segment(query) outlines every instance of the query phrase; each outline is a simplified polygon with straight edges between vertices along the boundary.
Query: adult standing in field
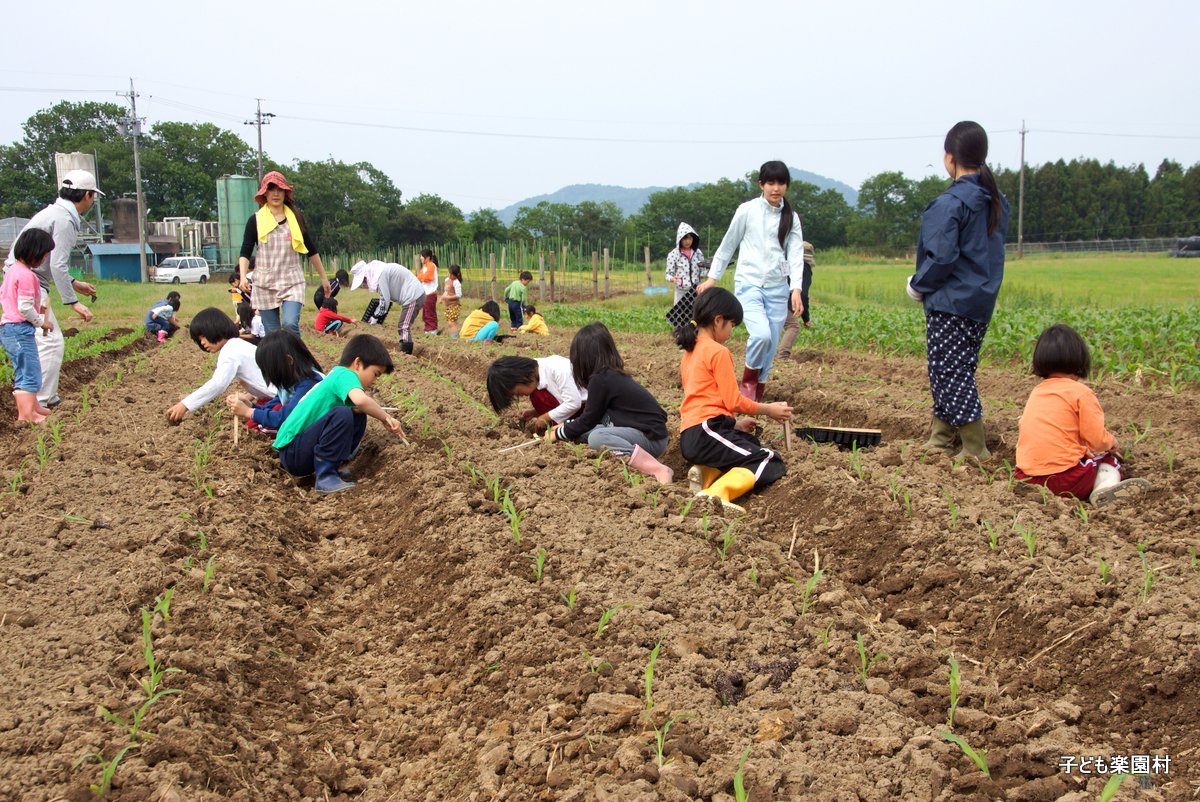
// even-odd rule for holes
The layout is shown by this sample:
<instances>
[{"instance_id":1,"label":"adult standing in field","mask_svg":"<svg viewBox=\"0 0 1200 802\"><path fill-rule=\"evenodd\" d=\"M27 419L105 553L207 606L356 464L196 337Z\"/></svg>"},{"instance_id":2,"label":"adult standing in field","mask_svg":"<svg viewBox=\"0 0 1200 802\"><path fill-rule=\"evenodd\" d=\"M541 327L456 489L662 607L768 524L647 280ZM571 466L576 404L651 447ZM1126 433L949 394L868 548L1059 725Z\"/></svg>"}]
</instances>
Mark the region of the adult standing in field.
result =
<instances>
[{"instance_id":1,"label":"adult standing in field","mask_svg":"<svg viewBox=\"0 0 1200 802\"><path fill-rule=\"evenodd\" d=\"M425 333L438 334L437 298L439 290L438 263L436 256L430 249L423 249L419 254L421 261L421 266L418 271L417 276L425 292L422 314Z\"/></svg>"},{"instance_id":2,"label":"adult standing in field","mask_svg":"<svg viewBox=\"0 0 1200 802\"><path fill-rule=\"evenodd\" d=\"M1005 256L1004 242L1009 220L1009 205L985 162L989 148L986 132L977 122L963 121L951 128L944 141L944 167L954 183L925 208L917 250L917 272L908 280L907 292L914 300L924 302L929 379L933 403L932 433L925 449L952 449L956 436L963 442L957 458L973 457L984 461L990 457L985 441L983 410L975 379L981 345L991 319L1002 282Z\"/></svg>"},{"instance_id":3,"label":"adult standing in field","mask_svg":"<svg viewBox=\"0 0 1200 802\"><path fill-rule=\"evenodd\" d=\"M674 300L677 304L689 290L696 287L707 277L708 265L700 248L700 239L694 228L685 222L679 222L675 239L676 247L667 255L665 275L667 283L675 285Z\"/></svg>"},{"instance_id":4,"label":"adult standing in field","mask_svg":"<svg viewBox=\"0 0 1200 802\"><path fill-rule=\"evenodd\" d=\"M41 292L48 297L50 282L54 282L63 304L72 307L84 322L90 322L95 316L79 299L76 293L94 296L96 291L93 285L70 277L70 257L76 243L83 215L94 205L96 196L105 194L98 189L94 175L86 170L71 170L62 177L57 201L34 215L22 230L39 229L51 234L55 244L49 258L33 271L38 278ZM41 386L36 399L44 407L53 408L61 402L58 391L65 348L65 340L53 310L53 305L48 304L46 321L51 328L39 327L36 332L36 342L41 371ZM5 262L5 271L16 259L11 251Z\"/></svg>"},{"instance_id":5,"label":"adult standing in field","mask_svg":"<svg viewBox=\"0 0 1200 802\"><path fill-rule=\"evenodd\" d=\"M382 323L393 303L400 306L397 328L402 353L413 354L412 327L417 310L421 306L425 293L420 281L408 269L401 265L374 260L369 263L360 261L351 268L352 281L350 287L351 291L365 285L370 291L378 291L379 297L373 313L366 321L370 326Z\"/></svg>"},{"instance_id":6,"label":"adult standing in field","mask_svg":"<svg viewBox=\"0 0 1200 802\"><path fill-rule=\"evenodd\" d=\"M299 257L306 256L320 277L324 294L329 297L331 290L316 244L302 214L295 207L292 187L279 171L271 171L264 176L255 198L261 208L247 221L239 261L240 286L242 290L251 292L251 304L258 311L267 333L284 327L300 337L299 316L305 299L306 281ZM246 278L252 256L255 260L253 287Z\"/></svg>"},{"instance_id":7,"label":"adult standing in field","mask_svg":"<svg viewBox=\"0 0 1200 802\"><path fill-rule=\"evenodd\" d=\"M760 167L758 183L764 194L739 206L712 261L708 278L697 287L697 293L703 293L720 281L736 249L738 257L735 279L735 295L741 304L748 336L744 369L739 389L747 399L761 402L790 304L791 314L800 315L804 309L800 294L804 279L803 240L800 220L785 197L790 181L790 172L783 161L768 161Z\"/></svg>"}]
</instances>

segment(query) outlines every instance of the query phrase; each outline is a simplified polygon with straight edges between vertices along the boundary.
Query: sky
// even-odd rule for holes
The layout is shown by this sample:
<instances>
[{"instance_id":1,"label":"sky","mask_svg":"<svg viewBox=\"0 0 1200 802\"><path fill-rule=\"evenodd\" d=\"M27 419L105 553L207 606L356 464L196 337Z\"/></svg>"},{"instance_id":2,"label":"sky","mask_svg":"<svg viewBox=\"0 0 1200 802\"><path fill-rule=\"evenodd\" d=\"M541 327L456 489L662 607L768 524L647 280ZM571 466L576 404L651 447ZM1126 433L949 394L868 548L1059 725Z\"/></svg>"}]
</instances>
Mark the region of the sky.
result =
<instances>
[{"instance_id":1,"label":"sky","mask_svg":"<svg viewBox=\"0 0 1200 802\"><path fill-rule=\"evenodd\" d=\"M1188 0L991 2L730 0L572 2L536 0L502 3L462 0L248 3L216 0L194 3L62 1L8 4L5 28L29 32L7 38L0 92L0 143L16 142L27 117L62 100L124 102L131 77L138 93L138 112L151 127L157 121L212 122L254 143L255 100L276 117L263 130L265 151L277 161L337 159L369 162L389 175L406 198L433 192L464 209L497 208L574 183L669 186L741 177L771 158L857 186L872 175L896 169L915 179L941 173L942 138L956 121L973 118L989 130L992 166L1018 167L1023 121L1028 164L1084 157L1154 169L1166 157L1188 166L1200 161L1200 105L1195 103L1196 71L1187 35L1200 21L1200 4Z\"/></svg>"}]
</instances>

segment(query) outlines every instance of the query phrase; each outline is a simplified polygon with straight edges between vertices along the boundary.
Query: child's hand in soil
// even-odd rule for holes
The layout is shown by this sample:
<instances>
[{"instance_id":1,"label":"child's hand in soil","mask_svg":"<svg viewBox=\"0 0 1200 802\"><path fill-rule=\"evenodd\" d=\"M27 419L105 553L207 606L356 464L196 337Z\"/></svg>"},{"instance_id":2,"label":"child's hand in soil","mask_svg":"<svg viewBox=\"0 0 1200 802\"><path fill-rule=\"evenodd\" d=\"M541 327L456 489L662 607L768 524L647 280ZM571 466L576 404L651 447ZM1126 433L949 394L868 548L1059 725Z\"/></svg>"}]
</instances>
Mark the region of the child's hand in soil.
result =
<instances>
[{"instance_id":1,"label":"child's hand in soil","mask_svg":"<svg viewBox=\"0 0 1200 802\"><path fill-rule=\"evenodd\" d=\"M253 410L250 404L250 397L244 394L236 393L226 397L226 404L231 413L239 417L246 418L250 417Z\"/></svg>"},{"instance_id":2,"label":"child's hand in soil","mask_svg":"<svg viewBox=\"0 0 1200 802\"><path fill-rule=\"evenodd\" d=\"M757 421L751 417L743 417L736 422L734 428L739 431L746 433L753 433L757 426Z\"/></svg>"},{"instance_id":3,"label":"child's hand in soil","mask_svg":"<svg viewBox=\"0 0 1200 802\"><path fill-rule=\"evenodd\" d=\"M166 413L167 419L172 423L178 423L182 422L188 412L187 408L181 401L169 407Z\"/></svg>"},{"instance_id":4,"label":"child's hand in soil","mask_svg":"<svg viewBox=\"0 0 1200 802\"><path fill-rule=\"evenodd\" d=\"M405 434L402 429L399 421L390 415L387 415L385 419L384 424L391 433L402 439L406 439Z\"/></svg>"}]
</instances>

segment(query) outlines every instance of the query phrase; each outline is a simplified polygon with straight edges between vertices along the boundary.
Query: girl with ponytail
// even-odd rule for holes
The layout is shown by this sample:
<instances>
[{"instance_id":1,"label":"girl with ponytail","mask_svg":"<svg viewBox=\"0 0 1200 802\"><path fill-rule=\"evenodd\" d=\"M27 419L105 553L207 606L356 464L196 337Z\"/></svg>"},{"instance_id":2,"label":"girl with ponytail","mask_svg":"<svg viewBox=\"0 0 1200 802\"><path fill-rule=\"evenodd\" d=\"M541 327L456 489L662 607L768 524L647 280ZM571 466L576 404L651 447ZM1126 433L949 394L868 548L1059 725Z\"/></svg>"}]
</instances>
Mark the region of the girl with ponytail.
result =
<instances>
[{"instance_id":1,"label":"girl with ponytail","mask_svg":"<svg viewBox=\"0 0 1200 802\"><path fill-rule=\"evenodd\" d=\"M735 251L739 252L734 293L744 309L748 340L740 392L752 401L761 401L780 337L788 314L801 315L804 309L801 296L805 268L800 220L785 197L791 174L782 161L768 161L760 167L758 181L764 195L739 206L711 264L709 278L697 287L697 293L704 293L720 280Z\"/></svg>"},{"instance_id":2,"label":"girl with ponytail","mask_svg":"<svg viewBox=\"0 0 1200 802\"><path fill-rule=\"evenodd\" d=\"M951 450L957 437L963 445L956 458L988 459L983 421L983 411L975 380L980 348L994 310L1003 277L1004 242L1009 220L1009 206L985 161L988 153L988 137L980 124L966 120L952 127L944 140L944 166L953 183L924 210L918 243L916 273L908 280L908 295L924 304L929 375L933 406L932 432L925 449Z\"/></svg>"}]
</instances>

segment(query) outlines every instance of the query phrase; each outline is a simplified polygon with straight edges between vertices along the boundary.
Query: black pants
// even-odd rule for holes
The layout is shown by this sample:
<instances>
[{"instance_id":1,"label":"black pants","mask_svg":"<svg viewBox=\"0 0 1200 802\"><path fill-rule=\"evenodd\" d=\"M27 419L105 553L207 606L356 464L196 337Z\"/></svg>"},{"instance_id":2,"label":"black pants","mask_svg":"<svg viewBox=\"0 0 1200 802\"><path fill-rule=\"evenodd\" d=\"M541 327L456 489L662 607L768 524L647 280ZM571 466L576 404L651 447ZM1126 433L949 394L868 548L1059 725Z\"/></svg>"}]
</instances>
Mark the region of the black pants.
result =
<instances>
[{"instance_id":1,"label":"black pants","mask_svg":"<svg viewBox=\"0 0 1200 802\"><path fill-rule=\"evenodd\" d=\"M351 407L337 406L302 431L287 445L279 451L281 466L294 476L305 476L315 473L315 461L321 461L339 464L347 460L361 441L365 433L367 415L355 412Z\"/></svg>"},{"instance_id":2,"label":"black pants","mask_svg":"<svg viewBox=\"0 0 1200 802\"><path fill-rule=\"evenodd\" d=\"M688 462L704 465L725 471L735 467L743 467L754 473L756 479L754 489L758 490L776 481L786 473L786 467L779 454L761 445L757 437L734 429L735 419L728 416L720 416L684 430L680 436L681 453Z\"/></svg>"}]
</instances>

